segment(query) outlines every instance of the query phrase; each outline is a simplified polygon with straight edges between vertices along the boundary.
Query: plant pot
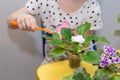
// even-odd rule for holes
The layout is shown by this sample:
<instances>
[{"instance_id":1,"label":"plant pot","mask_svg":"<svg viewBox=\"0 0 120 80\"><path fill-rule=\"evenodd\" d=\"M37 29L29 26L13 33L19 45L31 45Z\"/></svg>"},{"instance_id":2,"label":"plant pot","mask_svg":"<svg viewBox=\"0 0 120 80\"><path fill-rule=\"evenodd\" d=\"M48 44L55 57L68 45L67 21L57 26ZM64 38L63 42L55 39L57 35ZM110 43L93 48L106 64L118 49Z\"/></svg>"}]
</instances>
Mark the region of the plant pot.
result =
<instances>
[{"instance_id":1,"label":"plant pot","mask_svg":"<svg viewBox=\"0 0 120 80\"><path fill-rule=\"evenodd\" d=\"M74 69L75 68L79 67L80 66L80 62L81 60L79 55L73 54L69 54L69 66Z\"/></svg>"}]
</instances>

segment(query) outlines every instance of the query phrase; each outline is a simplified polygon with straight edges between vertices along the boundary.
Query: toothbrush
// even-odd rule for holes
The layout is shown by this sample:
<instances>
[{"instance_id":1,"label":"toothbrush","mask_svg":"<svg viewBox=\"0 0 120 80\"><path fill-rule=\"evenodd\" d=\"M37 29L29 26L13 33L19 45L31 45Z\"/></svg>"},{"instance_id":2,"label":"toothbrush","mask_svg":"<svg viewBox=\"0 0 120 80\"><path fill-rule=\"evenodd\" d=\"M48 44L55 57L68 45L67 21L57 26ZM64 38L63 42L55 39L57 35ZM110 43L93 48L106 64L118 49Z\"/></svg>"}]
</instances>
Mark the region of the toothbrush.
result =
<instances>
[{"instance_id":1,"label":"toothbrush","mask_svg":"<svg viewBox=\"0 0 120 80\"><path fill-rule=\"evenodd\" d=\"M50 34L52 34L52 32L50 30L39 27L38 27L34 29L36 30L40 30ZM18 27L18 23L14 21L12 21L9 23L11 26Z\"/></svg>"}]
</instances>

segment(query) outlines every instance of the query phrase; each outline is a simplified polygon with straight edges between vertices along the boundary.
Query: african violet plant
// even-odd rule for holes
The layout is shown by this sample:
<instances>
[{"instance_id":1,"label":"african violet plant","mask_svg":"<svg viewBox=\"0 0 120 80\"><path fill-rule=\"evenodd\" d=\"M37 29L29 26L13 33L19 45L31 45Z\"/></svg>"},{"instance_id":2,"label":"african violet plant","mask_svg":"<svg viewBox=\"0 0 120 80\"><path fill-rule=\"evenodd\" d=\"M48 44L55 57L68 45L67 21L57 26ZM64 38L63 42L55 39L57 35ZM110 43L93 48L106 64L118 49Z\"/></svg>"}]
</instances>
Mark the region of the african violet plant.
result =
<instances>
[{"instance_id":1,"label":"african violet plant","mask_svg":"<svg viewBox=\"0 0 120 80\"><path fill-rule=\"evenodd\" d=\"M120 66L119 68L120 60L120 54L113 48L108 46L104 46L103 52L100 54L101 60L100 58L99 64L95 64L98 65L98 68L93 76L90 76L83 67L80 67L74 70L74 73L68 76L66 76L62 79L65 80L120 80L120 74L118 74L120 71Z\"/></svg>"},{"instance_id":2,"label":"african violet plant","mask_svg":"<svg viewBox=\"0 0 120 80\"><path fill-rule=\"evenodd\" d=\"M89 49L93 47L93 46L102 42L109 43L109 41L104 37L100 37L93 34L90 35L84 38L84 36L83 38L84 34L90 30L91 24L89 23L82 24L78 26L77 27L77 28L73 30L71 29L70 28L70 24L67 22L62 22L64 23L58 26L57 27L57 32L54 32L51 37L50 35L49 37L44 35L42 36L45 37L47 39L51 40L50 41L49 43L57 47L51 52L50 51L50 56L54 58L61 56L64 54L68 53L69 54L74 54L79 56L81 60L83 60L93 64L98 64L100 59L100 56L98 51L91 50ZM91 45L88 44L93 40L94 40L97 42Z\"/></svg>"}]
</instances>

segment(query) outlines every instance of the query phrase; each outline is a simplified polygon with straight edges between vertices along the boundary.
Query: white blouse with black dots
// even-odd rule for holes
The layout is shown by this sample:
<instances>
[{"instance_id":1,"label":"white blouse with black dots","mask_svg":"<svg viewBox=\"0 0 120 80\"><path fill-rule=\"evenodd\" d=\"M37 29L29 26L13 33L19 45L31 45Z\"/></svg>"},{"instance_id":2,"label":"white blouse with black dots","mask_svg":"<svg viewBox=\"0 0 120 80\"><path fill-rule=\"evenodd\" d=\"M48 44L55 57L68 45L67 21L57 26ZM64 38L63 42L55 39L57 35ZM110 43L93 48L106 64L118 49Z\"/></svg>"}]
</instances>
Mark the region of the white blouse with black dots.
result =
<instances>
[{"instance_id":1,"label":"white blouse with black dots","mask_svg":"<svg viewBox=\"0 0 120 80\"><path fill-rule=\"evenodd\" d=\"M44 27L45 28L46 28L54 32L56 31L56 26L60 24L65 21L66 21L71 24L70 28L73 29L75 29L77 25L83 24L87 22L91 23L91 30L95 30L100 29L103 27L101 19L101 10L99 5L97 1L98 0L86 0L86 1L82 6L82 7L75 11L71 13L67 13L62 10L59 6L56 0L30 0L26 3L26 7L27 9L32 15L40 17L42 23ZM46 44L46 53L47 53L52 49L51 46L51 45ZM46 57L46 62L42 62L45 63L50 62L55 60L56 59L52 59L47 56Z\"/></svg>"}]
</instances>

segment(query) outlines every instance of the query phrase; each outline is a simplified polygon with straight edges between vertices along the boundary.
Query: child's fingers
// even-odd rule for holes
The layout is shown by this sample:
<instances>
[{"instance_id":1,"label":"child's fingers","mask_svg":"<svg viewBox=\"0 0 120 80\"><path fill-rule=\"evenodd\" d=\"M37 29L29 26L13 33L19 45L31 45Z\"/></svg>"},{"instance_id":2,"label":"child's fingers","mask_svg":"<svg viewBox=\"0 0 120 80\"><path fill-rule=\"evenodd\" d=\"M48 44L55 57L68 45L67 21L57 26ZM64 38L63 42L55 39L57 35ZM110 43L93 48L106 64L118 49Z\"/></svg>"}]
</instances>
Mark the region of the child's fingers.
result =
<instances>
[{"instance_id":1,"label":"child's fingers","mask_svg":"<svg viewBox=\"0 0 120 80\"><path fill-rule=\"evenodd\" d=\"M35 27L37 26L36 23L36 21L34 17L30 15L23 14L23 15L18 16L17 20L18 26L21 30L34 31L35 31Z\"/></svg>"},{"instance_id":2,"label":"child's fingers","mask_svg":"<svg viewBox=\"0 0 120 80\"><path fill-rule=\"evenodd\" d=\"M19 18L18 20L17 18L18 27L22 30L23 29L22 25Z\"/></svg>"},{"instance_id":3,"label":"child's fingers","mask_svg":"<svg viewBox=\"0 0 120 80\"><path fill-rule=\"evenodd\" d=\"M26 30L31 31L31 27L30 18L28 16L25 21L26 23Z\"/></svg>"},{"instance_id":4,"label":"child's fingers","mask_svg":"<svg viewBox=\"0 0 120 80\"><path fill-rule=\"evenodd\" d=\"M21 30L25 30L26 29L26 25L25 20L23 17L21 17L17 19L18 26Z\"/></svg>"},{"instance_id":5,"label":"child's fingers","mask_svg":"<svg viewBox=\"0 0 120 80\"><path fill-rule=\"evenodd\" d=\"M30 19L31 27L31 31L33 31L34 32L37 25L36 24L36 20L35 19L31 17Z\"/></svg>"},{"instance_id":6,"label":"child's fingers","mask_svg":"<svg viewBox=\"0 0 120 80\"><path fill-rule=\"evenodd\" d=\"M23 30L27 30L25 29L27 28L24 18L21 22L23 29Z\"/></svg>"}]
</instances>

